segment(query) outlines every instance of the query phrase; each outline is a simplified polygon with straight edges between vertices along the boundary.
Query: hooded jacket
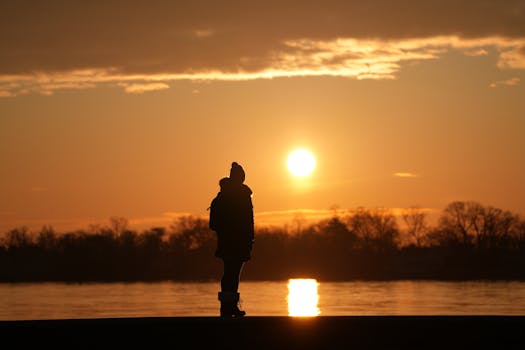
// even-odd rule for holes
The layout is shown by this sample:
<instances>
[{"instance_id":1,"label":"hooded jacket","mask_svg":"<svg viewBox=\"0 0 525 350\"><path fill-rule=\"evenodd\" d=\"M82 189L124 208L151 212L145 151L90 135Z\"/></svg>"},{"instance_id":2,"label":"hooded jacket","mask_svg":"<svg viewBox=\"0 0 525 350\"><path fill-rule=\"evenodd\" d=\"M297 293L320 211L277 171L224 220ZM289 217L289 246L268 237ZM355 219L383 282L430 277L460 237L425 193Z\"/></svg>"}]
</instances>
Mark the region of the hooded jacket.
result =
<instances>
[{"instance_id":1,"label":"hooded jacket","mask_svg":"<svg viewBox=\"0 0 525 350\"><path fill-rule=\"evenodd\" d=\"M254 223L252 199L251 200L252 191L248 186L239 181L229 178L224 178L219 182L221 189L219 194L221 197L221 224L217 231L217 248L215 255L220 258L227 259L239 259L245 261L251 259L251 252L254 239Z\"/></svg>"}]
</instances>

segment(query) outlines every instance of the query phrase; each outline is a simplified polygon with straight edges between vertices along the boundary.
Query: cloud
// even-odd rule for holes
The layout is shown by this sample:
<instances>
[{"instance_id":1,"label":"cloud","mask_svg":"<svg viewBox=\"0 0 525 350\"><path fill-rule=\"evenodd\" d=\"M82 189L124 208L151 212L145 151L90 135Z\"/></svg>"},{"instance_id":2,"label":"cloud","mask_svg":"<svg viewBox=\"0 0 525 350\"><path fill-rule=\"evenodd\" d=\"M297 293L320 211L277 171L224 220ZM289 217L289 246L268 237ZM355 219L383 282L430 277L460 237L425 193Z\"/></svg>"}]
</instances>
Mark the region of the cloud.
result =
<instances>
[{"instance_id":1,"label":"cloud","mask_svg":"<svg viewBox=\"0 0 525 350\"><path fill-rule=\"evenodd\" d=\"M396 177L407 178L418 178L419 176L418 174L407 172L398 172L391 174Z\"/></svg>"},{"instance_id":2,"label":"cloud","mask_svg":"<svg viewBox=\"0 0 525 350\"><path fill-rule=\"evenodd\" d=\"M134 228L147 229L153 227L166 227L170 225L173 221L173 219L167 217L161 216L156 217L141 217L133 218L129 219L129 225Z\"/></svg>"},{"instance_id":3,"label":"cloud","mask_svg":"<svg viewBox=\"0 0 525 350\"><path fill-rule=\"evenodd\" d=\"M518 77L513 77L508 79L494 82L489 85L489 87L494 88L501 86L517 86L520 82L520 78Z\"/></svg>"},{"instance_id":4,"label":"cloud","mask_svg":"<svg viewBox=\"0 0 525 350\"><path fill-rule=\"evenodd\" d=\"M515 69L525 69L525 46L521 45L519 46L515 46L509 50L502 52L499 58L498 67L504 69L508 68Z\"/></svg>"},{"instance_id":5,"label":"cloud","mask_svg":"<svg viewBox=\"0 0 525 350\"><path fill-rule=\"evenodd\" d=\"M260 212L255 212L255 221L258 226L281 226L284 224L289 224L294 222L313 222L328 218L333 216L334 210L312 209L294 209L292 210L280 210Z\"/></svg>"},{"instance_id":6,"label":"cloud","mask_svg":"<svg viewBox=\"0 0 525 350\"><path fill-rule=\"evenodd\" d=\"M17 95L22 95L30 93L37 93L49 96L60 90L74 90L95 88L98 82L97 78L77 71L54 74L40 73L24 76L0 76L0 97L13 97Z\"/></svg>"},{"instance_id":7,"label":"cloud","mask_svg":"<svg viewBox=\"0 0 525 350\"><path fill-rule=\"evenodd\" d=\"M213 30L207 29L203 29L199 30L195 30L194 33L195 37L203 39L206 38L210 37L214 34Z\"/></svg>"},{"instance_id":8,"label":"cloud","mask_svg":"<svg viewBox=\"0 0 525 350\"><path fill-rule=\"evenodd\" d=\"M170 220L176 219L182 217L191 216L195 215L194 214L187 212L167 212L163 213L163 215L164 218L168 218Z\"/></svg>"},{"instance_id":9,"label":"cloud","mask_svg":"<svg viewBox=\"0 0 525 350\"><path fill-rule=\"evenodd\" d=\"M488 55L489 53L486 49L480 48L476 48L474 49L465 51L464 54L467 56L473 57L484 56Z\"/></svg>"},{"instance_id":10,"label":"cloud","mask_svg":"<svg viewBox=\"0 0 525 350\"><path fill-rule=\"evenodd\" d=\"M81 230L85 230L92 226L108 226L108 218L81 217L71 218L47 217L36 218L22 217L18 217L17 213L8 209L7 211L0 211L0 216L4 220L0 220L0 234L5 231L9 230L16 227L27 227L31 230L39 231L44 226L51 226L60 232ZM130 228L140 230L149 229L153 227L169 227L175 219L186 216L200 217L207 220L207 217L184 212L166 212L157 216L143 217L133 217L128 220ZM35 192L46 191L46 188L34 187Z\"/></svg>"},{"instance_id":11,"label":"cloud","mask_svg":"<svg viewBox=\"0 0 525 350\"><path fill-rule=\"evenodd\" d=\"M127 93L136 94L141 94L145 92L151 91L155 91L167 89L170 87L165 83L119 83L118 85L124 88L124 89Z\"/></svg>"},{"instance_id":12,"label":"cloud","mask_svg":"<svg viewBox=\"0 0 525 350\"><path fill-rule=\"evenodd\" d=\"M57 218L48 218L44 217L38 218L34 218L19 216L18 213L14 213L11 217L5 217L4 220L0 220L0 235L4 232L19 227L25 227L34 232L41 230L44 226L51 227L61 232L81 230L85 229L96 220L92 218L73 218L69 219Z\"/></svg>"},{"instance_id":13,"label":"cloud","mask_svg":"<svg viewBox=\"0 0 525 350\"><path fill-rule=\"evenodd\" d=\"M13 92L6 90L0 90L0 97L13 97L17 95L15 94L17 93Z\"/></svg>"},{"instance_id":14,"label":"cloud","mask_svg":"<svg viewBox=\"0 0 525 350\"><path fill-rule=\"evenodd\" d=\"M371 212L380 213L391 214L396 217L401 217L407 210L407 208L397 207L371 207L369 208L356 208L346 209L338 208L337 210L327 209L305 209L283 210L260 212L255 212L255 219L256 225L261 227L268 226L274 226L281 227L284 225L295 225L299 224L306 225L311 224L334 217L334 215L347 216L353 215L361 209L371 210ZM430 208L424 208L422 207L417 209L428 214L434 214L438 212L436 209Z\"/></svg>"},{"instance_id":15,"label":"cloud","mask_svg":"<svg viewBox=\"0 0 525 350\"><path fill-rule=\"evenodd\" d=\"M131 94L155 90L177 80L238 80L302 76L338 76L359 79L394 79L405 62L434 59L451 49L458 49L471 56L486 54L493 47L499 54L498 67L504 69L525 69L525 3L520 0L496 0L476 1L472 0L338 1L270 0L256 3L237 0L218 2L214 0L175 1L159 0L144 1L130 0L123 7L121 1L109 0L101 2L74 0L29 0L0 2L0 95L5 97L32 92L51 94L55 91L72 88L91 88L100 84L124 84ZM20 86L7 85L14 82Z\"/></svg>"}]
</instances>

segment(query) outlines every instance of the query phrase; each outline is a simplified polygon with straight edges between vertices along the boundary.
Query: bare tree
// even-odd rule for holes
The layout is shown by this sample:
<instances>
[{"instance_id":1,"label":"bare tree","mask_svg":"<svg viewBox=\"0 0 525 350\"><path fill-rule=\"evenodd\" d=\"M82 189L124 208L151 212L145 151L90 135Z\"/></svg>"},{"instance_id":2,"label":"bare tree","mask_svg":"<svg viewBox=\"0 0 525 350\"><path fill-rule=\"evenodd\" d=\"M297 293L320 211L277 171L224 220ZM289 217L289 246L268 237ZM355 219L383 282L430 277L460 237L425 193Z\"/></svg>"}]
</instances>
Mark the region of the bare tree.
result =
<instances>
[{"instance_id":1,"label":"bare tree","mask_svg":"<svg viewBox=\"0 0 525 350\"><path fill-rule=\"evenodd\" d=\"M43 249L49 251L55 248L57 244L58 239L53 227L49 226L44 226L39 233L36 240L37 245Z\"/></svg>"},{"instance_id":2,"label":"bare tree","mask_svg":"<svg viewBox=\"0 0 525 350\"><path fill-rule=\"evenodd\" d=\"M469 246L474 243L474 239L478 234L480 229L483 207L479 203L471 201L456 201L449 204L444 210L439 220L439 228L454 237L456 237L459 243L464 246Z\"/></svg>"},{"instance_id":3,"label":"bare tree","mask_svg":"<svg viewBox=\"0 0 525 350\"><path fill-rule=\"evenodd\" d=\"M110 223L111 231L118 237L124 232L128 230L128 222L127 218L114 216L110 218Z\"/></svg>"},{"instance_id":4,"label":"bare tree","mask_svg":"<svg viewBox=\"0 0 525 350\"><path fill-rule=\"evenodd\" d=\"M439 221L439 229L451 238L455 237L459 243L466 246L473 245L480 249L491 249L501 247L509 244L514 231L519 224L519 217L511 212L490 206L486 207L478 203L469 201L470 202L453 202L446 207Z\"/></svg>"},{"instance_id":5,"label":"bare tree","mask_svg":"<svg viewBox=\"0 0 525 350\"><path fill-rule=\"evenodd\" d=\"M427 213L423 209L418 206L413 206L403 210L402 215L402 219L406 226L406 235L410 243L415 244L415 246L420 247L423 245L423 241L426 234L428 230L427 222Z\"/></svg>"},{"instance_id":6,"label":"bare tree","mask_svg":"<svg viewBox=\"0 0 525 350\"><path fill-rule=\"evenodd\" d=\"M348 218L348 226L361 240L363 247L368 249L372 248L380 251L392 249L396 246L399 232L396 220L391 210L384 208L367 209L360 207Z\"/></svg>"},{"instance_id":7,"label":"bare tree","mask_svg":"<svg viewBox=\"0 0 525 350\"><path fill-rule=\"evenodd\" d=\"M33 238L28 228L24 226L25 227L16 228L9 231L4 235L3 244L6 247L11 248L18 247L16 248L26 247L33 244Z\"/></svg>"},{"instance_id":8,"label":"bare tree","mask_svg":"<svg viewBox=\"0 0 525 350\"><path fill-rule=\"evenodd\" d=\"M298 234L302 233L303 230L307 223L307 220L305 215L301 212L296 212L297 213L294 213L293 219L292 221L295 228L295 233Z\"/></svg>"},{"instance_id":9,"label":"bare tree","mask_svg":"<svg viewBox=\"0 0 525 350\"><path fill-rule=\"evenodd\" d=\"M365 208L359 207L349 216L348 221L348 225L353 232L360 238L362 246L365 248L371 248L374 236L372 225L370 225L371 220L370 216L371 216L370 212Z\"/></svg>"},{"instance_id":10,"label":"bare tree","mask_svg":"<svg viewBox=\"0 0 525 350\"><path fill-rule=\"evenodd\" d=\"M476 224L480 226L477 230L476 243L479 248L489 249L500 248L510 244L512 232L516 228L519 223L519 217L511 212L489 206L484 208L482 212L481 219Z\"/></svg>"},{"instance_id":11,"label":"bare tree","mask_svg":"<svg viewBox=\"0 0 525 350\"><path fill-rule=\"evenodd\" d=\"M197 249L210 242L217 235L209 229L208 220L196 216L188 215L176 218L170 226L170 236L168 239L170 244L178 246L188 250L192 250Z\"/></svg>"}]
</instances>

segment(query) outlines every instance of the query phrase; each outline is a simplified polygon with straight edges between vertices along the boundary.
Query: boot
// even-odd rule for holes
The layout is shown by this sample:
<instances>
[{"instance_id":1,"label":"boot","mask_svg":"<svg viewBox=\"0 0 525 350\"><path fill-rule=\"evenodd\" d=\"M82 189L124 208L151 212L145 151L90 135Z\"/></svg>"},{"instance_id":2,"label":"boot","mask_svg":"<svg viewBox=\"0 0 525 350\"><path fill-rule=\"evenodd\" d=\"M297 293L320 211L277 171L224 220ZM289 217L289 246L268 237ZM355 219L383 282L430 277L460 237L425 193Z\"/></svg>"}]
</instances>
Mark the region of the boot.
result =
<instances>
[{"instance_id":1,"label":"boot","mask_svg":"<svg viewBox=\"0 0 525 350\"><path fill-rule=\"evenodd\" d=\"M242 317L246 315L245 311L238 309L238 305L240 297L240 294L236 292L218 292L218 299L221 301L220 314L221 317Z\"/></svg>"},{"instance_id":2,"label":"boot","mask_svg":"<svg viewBox=\"0 0 525 350\"><path fill-rule=\"evenodd\" d=\"M240 299L240 295L239 293L235 293L234 296L235 300L233 304L232 311L234 317L244 317L246 314L247 313L243 310L239 309Z\"/></svg>"}]
</instances>

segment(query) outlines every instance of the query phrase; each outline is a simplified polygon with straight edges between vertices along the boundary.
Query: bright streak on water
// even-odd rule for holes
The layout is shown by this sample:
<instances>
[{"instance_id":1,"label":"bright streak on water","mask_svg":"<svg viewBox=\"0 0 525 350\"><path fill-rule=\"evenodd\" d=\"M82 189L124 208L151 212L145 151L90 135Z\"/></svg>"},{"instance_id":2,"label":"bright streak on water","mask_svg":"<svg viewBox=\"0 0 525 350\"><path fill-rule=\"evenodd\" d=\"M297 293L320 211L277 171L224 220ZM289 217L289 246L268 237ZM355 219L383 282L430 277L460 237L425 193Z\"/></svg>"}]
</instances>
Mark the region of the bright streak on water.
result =
<instances>
[{"instance_id":1,"label":"bright streak on water","mask_svg":"<svg viewBox=\"0 0 525 350\"><path fill-rule=\"evenodd\" d=\"M288 290L289 292L287 297L288 307L288 312L289 316L299 316L303 317L308 316L318 316L320 313L318 306L319 299L318 288L319 283L314 279L290 279L288 283Z\"/></svg>"}]
</instances>

